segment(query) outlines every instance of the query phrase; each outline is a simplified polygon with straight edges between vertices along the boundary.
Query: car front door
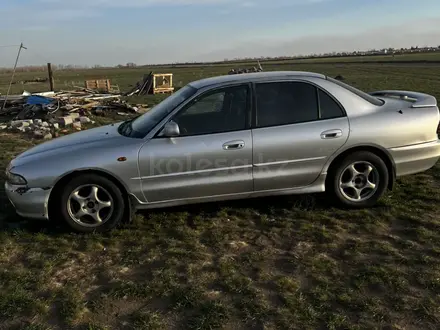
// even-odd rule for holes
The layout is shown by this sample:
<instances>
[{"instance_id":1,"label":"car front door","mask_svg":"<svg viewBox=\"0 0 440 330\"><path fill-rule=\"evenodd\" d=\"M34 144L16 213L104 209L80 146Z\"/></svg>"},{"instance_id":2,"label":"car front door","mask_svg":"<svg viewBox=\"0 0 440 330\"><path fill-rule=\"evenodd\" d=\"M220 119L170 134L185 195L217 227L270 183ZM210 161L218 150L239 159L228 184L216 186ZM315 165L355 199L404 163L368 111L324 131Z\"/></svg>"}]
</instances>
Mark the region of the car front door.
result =
<instances>
[{"instance_id":1,"label":"car front door","mask_svg":"<svg viewBox=\"0 0 440 330\"><path fill-rule=\"evenodd\" d=\"M145 144L140 151L139 159L142 189L148 202L166 202L193 199L214 198L221 195L243 195L250 194L253 189L252 166L252 137L249 120L250 116L250 89L249 84L220 88L204 93L193 100L170 119L179 125L180 135L171 138L158 135Z\"/></svg>"},{"instance_id":2,"label":"car front door","mask_svg":"<svg viewBox=\"0 0 440 330\"><path fill-rule=\"evenodd\" d=\"M344 110L340 104L324 90L306 81L285 81L277 82L259 83L255 85L256 101L255 118L253 124L253 163L254 187L255 191L277 190L300 187L304 187L313 183L319 176L328 158L344 145L348 137L349 131L349 123Z\"/></svg>"}]
</instances>

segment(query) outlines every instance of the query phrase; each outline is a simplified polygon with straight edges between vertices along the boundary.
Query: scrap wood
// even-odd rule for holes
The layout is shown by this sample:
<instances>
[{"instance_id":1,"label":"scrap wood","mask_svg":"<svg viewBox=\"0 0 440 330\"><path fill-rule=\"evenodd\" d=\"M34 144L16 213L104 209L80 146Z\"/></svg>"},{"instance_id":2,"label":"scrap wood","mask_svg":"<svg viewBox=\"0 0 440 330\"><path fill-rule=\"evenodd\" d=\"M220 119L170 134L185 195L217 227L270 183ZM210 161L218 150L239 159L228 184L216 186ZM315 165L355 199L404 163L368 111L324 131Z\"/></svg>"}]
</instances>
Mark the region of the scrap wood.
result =
<instances>
[{"instance_id":1,"label":"scrap wood","mask_svg":"<svg viewBox=\"0 0 440 330\"><path fill-rule=\"evenodd\" d=\"M139 91L139 89L136 89L136 90L127 94L127 93L123 95L126 96L132 96L138 93Z\"/></svg>"},{"instance_id":2,"label":"scrap wood","mask_svg":"<svg viewBox=\"0 0 440 330\"><path fill-rule=\"evenodd\" d=\"M21 101L25 99L25 96L23 95L10 95L7 97L7 101L10 102L17 101ZM6 96L2 97L1 95L0 97L0 101L3 102L6 98Z\"/></svg>"},{"instance_id":3,"label":"scrap wood","mask_svg":"<svg viewBox=\"0 0 440 330\"><path fill-rule=\"evenodd\" d=\"M130 90L123 95L125 96L139 95L143 95L147 94L150 89L153 82L153 71L151 71L148 75L144 75L144 76L141 81L136 82L135 86Z\"/></svg>"},{"instance_id":4,"label":"scrap wood","mask_svg":"<svg viewBox=\"0 0 440 330\"><path fill-rule=\"evenodd\" d=\"M112 99L116 98L120 98L120 95L116 95L108 94L107 95L103 95L99 96L98 95L90 97L84 98L85 101L100 100Z\"/></svg>"},{"instance_id":5,"label":"scrap wood","mask_svg":"<svg viewBox=\"0 0 440 330\"><path fill-rule=\"evenodd\" d=\"M120 101L120 100L118 101L111 101L107 102L107 105L112 106L115 108L121 109L125 109L129 110L133 112L138 112L138 107L133 106L125 101Z\"/></svg>"},{"instance_id":6,"label":"scrap wood","mask_svg":"<svg viewBox=\"0 0 440 330\"><path fill-rule=\"evenodd\" d=\"M78 90L80 90L90 93L95 93L95 91L91 89L85 88L86 87L72 86Z\"/></svg>"},{"instance_id":7,"label":"scrap wood","mask_svg":"<svg viewBox=\"0 0 440 330\"><path fill-rule=\"evenodd\" d=\"M94 101L96 102L91 102L84 105L81 105L81 108L86 109L90 109L99 105L100 105L100 102Z\"/></svg>"},{"instance_id":8,"label":"scrap wood","mask_svg":"<svg viewBox=\"0 0 440 330\"><path fill-rule=\"evenodd\" d=\"M150 89L153 83L153 78L152 80L153 74L153 72L151 72L146 76L144 77L144 81L138 93L140 95L147 94Z\"/></svg>"}]
</instances>

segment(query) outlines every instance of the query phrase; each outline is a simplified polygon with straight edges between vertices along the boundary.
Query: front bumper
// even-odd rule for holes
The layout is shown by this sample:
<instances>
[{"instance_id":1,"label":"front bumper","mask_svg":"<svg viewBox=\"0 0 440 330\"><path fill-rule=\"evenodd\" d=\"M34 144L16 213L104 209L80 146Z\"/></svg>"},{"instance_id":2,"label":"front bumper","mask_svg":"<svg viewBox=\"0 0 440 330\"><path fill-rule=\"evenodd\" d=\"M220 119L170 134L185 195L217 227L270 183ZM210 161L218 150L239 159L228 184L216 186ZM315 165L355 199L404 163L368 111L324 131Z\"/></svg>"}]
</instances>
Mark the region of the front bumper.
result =
<instances>
[{"instance_id":1,"label":"front bumper","mask_svg":"<svg viewBox=\"0 0 440 330\"><path fill-rule=\"evenodd\" d=\"M44 220L48 220L48 202L51 188L44 189L42 188L28 188L21 186L12 185L6 182L5 185L5 190L8 198L14 207L17 214L23 217L28 218L39 219Z\"/></svg>"}]
</instances>

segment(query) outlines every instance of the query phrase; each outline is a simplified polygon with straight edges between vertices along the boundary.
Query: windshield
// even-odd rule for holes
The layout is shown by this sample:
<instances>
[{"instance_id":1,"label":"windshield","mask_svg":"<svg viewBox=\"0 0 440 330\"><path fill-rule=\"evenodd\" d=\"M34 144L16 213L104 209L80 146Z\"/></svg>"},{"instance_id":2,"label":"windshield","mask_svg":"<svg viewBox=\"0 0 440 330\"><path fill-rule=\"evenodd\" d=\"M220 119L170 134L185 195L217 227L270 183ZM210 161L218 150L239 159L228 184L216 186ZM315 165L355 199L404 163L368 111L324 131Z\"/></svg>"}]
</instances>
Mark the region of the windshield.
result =
<instances>
[{"instance_id":1,"label":"windshield","mask_svg":"<svg viewBox=\"0 0 440 330\"><path fill-rule=\"evenodd\" d=\"M150 110L144 114L132 120L123 123L120 128L120 134L131 137L138 138L142 138L153 128L167 115L179 105L197 92L197 89L189 85L187 85L171 95L155 106Z\"/></svg>"},{"instance_id":2,"label":"windshield","mask_svg":"<svg viewBox=\"0 0 440 330\"><path fill-rule=\"evenodd\" d=\"M378 106L380 106L384 104L384 103L385 102L380 99L370 95L362 91L357 89L354 87L344 83L339 80L328 77L327 78L328 80L346 89L360 97L372 104Z\"/></svg>"}]
</instances>

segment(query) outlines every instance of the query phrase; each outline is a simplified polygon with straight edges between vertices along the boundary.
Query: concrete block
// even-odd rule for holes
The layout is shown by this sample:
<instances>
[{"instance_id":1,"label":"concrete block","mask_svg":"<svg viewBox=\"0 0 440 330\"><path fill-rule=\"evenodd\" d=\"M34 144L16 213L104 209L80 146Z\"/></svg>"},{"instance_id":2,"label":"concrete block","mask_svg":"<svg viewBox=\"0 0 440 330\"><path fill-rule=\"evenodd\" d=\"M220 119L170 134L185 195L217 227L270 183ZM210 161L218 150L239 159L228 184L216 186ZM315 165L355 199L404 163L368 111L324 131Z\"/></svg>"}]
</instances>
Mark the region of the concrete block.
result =
<instances>
[{"instance_id":1,"label":"concrete block","mask_svg":"<svg viewBox=\"0 0 440 330\"><path fill-rule=\"evenodd\" d=\"M89 123L91 122L90 118L86 117L87 116L83 116L79 118L80 123L84 124Z\"/></svg>"},{"instance_id":2,"label":"concrete block","mask_svg":"<svg viewBox=\"0 0 440 330\"><path fill-rule=\"evenodd\" d=\"M61 117L59 118L59 122L62 126L66 126L74 124L73 123L73 118L70 116L64 116L66 117Z\"/></svg>"},{"instance_id":3,"label":"concrete block","mask_svg":"<svg viewBox=\"0 0 440 330\"><path fill-rule=\"evenodd\" d=\"M81 122L74 122L73 125L74 128L76 129L80 128L78 129L81 129Z\"/></svg>"},{"instance_id":4,"label":"concrete block","mask_svg":"<svg viewBox=\"0 0 440 330\"><path fill-rule=\"evenodd\" d=\"M21 120L11 121L11 126L14 127L18 127L16 126L21 127L28 126L32 124L33 124L33 120L31 119L27 120Z\"/></svg>"},{"instance_id":5,"label":"concrete block","mask_svg":"<svg viewBox=\"0 0 440 330\"><path fill-rule=\"evenodd\" d=\"M40 130L36 130L35 132L34 130L34 137L39 139L43 138L45 134L41 131Z\"/></svg>"}]
</instances>

